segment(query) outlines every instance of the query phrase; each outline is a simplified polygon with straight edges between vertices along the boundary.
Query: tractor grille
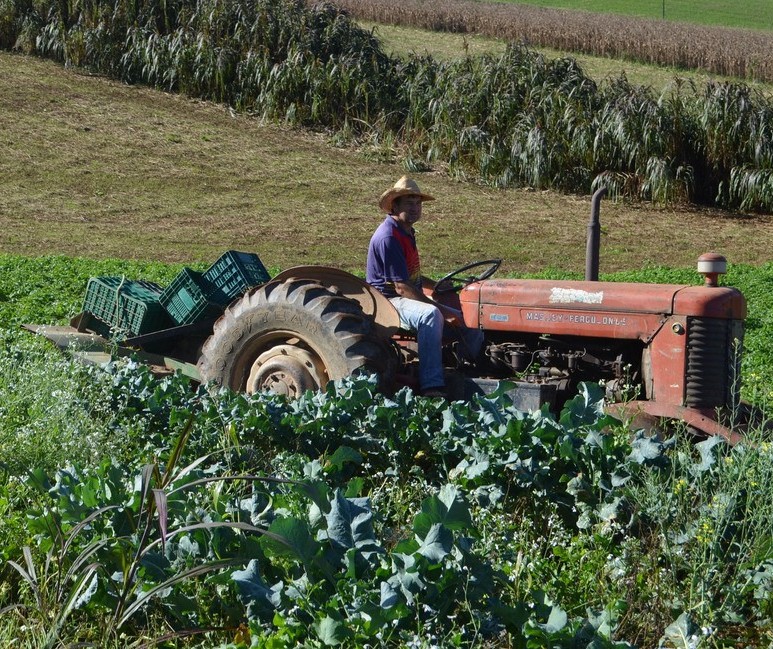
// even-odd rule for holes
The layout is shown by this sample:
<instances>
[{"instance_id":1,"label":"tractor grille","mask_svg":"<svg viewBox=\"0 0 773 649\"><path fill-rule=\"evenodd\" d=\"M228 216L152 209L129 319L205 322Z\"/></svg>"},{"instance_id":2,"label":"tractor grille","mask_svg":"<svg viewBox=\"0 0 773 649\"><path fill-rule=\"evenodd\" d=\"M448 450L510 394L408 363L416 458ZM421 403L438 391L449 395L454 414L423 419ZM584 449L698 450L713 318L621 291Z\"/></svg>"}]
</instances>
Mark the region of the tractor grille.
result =
<instances>
[{"instance_id":1,"label":"tractor grille","mask_svg":"<svg viewBox=\"0 0 773 649\"><path fill-rule=\"evenodd\" d=\"M688 338L687 343L687 366L685 400L686 406L698 408L715 408L725 406L732 407L740 401L740 369L743 335L743 321L707 318L688 318L687 323Z\"/></svg>"}]
</instances>

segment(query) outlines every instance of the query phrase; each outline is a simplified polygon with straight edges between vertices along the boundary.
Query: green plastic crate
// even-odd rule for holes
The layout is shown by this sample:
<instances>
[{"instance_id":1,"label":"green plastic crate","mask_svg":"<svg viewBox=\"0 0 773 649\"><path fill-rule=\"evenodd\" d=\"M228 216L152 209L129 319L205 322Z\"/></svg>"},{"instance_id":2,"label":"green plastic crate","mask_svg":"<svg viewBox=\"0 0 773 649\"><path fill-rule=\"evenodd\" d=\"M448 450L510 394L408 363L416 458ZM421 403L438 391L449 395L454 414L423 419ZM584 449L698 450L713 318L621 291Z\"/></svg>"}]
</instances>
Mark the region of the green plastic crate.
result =
<instances>
[{"instance_id":1,"label":"green plastic crate","mask_svg":"<svg viewBox=\"0 0 773 649\"><path fill-rule=\"evenodd\" d=\"M224 310L223 300L217 294L217 289L206 280L201 273L185 267L168 287L164 289L160 297L160 302L174 322L179 325L190 324L207 319L214 319L220 316Z\"/></svg>"},{"instance_id":2,"label":"green plastic crate","mask_svg":"<svg viewBox=\"0 0 773 649\"><path fill-rule=\"evenodd\" d=\"M93 277L88 280L83 309L100 320L105 326L95 325L99 333L105 336L119 339L146 334L168 328L172 324L168 315L159 300L162 290L161 286L151 282L108 276L110 277Z\"/></svg>"},{"instance_id":3,"label":"green plastic crate","mask_svg":"<svg viewBox=\"0 0 773 649\"><path fill-rule=\"evenodd\" d=\"M249 288L266 283L270 280L270 276L259 258L257 254L231 250L224 253L204 274L204 278L217 288L223 296L212 296L222 299L225 305L246 292Z\"/></svg>"}]
</instances>

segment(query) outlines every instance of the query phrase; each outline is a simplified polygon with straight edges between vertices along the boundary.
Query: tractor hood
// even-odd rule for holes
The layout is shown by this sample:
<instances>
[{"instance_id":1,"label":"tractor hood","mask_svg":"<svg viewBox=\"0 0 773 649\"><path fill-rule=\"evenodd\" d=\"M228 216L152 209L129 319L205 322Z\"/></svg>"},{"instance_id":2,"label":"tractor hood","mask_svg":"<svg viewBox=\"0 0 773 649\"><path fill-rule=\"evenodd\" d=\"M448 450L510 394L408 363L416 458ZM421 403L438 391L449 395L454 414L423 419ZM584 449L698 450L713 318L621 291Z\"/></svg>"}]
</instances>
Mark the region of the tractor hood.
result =
<instances>
[{"instance_id":1,"label":"tractor hood","mask_svg":"<svg viewBox=\"0 0 773 649\"><path fill-rule=\"evenodd\" d=\"M497 330L533 329L564 331L581 330L589 334L599 326L610 326L622 337L641 337L652 331L655 321L660 321L669 316L684 316L735 319L743 319L746 315L746 304L743 295L737 289L722 287L604 282L506 279L478 282L465 287L459 294L465 321L468 325Z\"/></svg>"},{"instance_id":2,"label":"tractor hood","mask_svg":"<svg viewBox=\"0 0 773 649\"><path fill-rule=\"evenodd\" d=\"M639 313L671 313L675 294L686 287L627 283L607 283L603 282L505 279L487 281L467 286L460 296L461 301L492 305L504 305L529 307L616 311L635 311Z\"/></svg>"}]
</instances>

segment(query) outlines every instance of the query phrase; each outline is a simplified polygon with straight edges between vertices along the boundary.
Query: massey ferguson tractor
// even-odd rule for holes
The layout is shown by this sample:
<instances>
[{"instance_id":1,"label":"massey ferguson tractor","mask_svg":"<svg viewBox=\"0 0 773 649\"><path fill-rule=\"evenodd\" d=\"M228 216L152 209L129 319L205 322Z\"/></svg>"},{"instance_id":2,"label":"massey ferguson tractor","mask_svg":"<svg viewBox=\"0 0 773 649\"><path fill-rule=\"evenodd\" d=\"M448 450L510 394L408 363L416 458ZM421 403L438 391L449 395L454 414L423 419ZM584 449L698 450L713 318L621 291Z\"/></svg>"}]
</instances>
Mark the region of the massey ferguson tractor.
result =
<instances>
[{"instance_id":1,"label":"massey ferguson tractor","mask_svg":"<svg viewBox=\"0 0 773 649\"><path fill-rule=\"evenodd\" d=\"M603 190L593 196L585 281L492 279L500 260L479 261L452 272L439 281L450 289L434 298L461 311L463 324L485 332L485 360L473 366L461 360L451 344L444 351L449 399L466 399L477 393L489 393L506 380L513 402L523 409L551 408L557 412L582 381L602 382L613 411L639 421L681 420L700 435L720 435L733 442L740 438L732 428L731 417L739 411L740 365L747 302L737 289L719 286L718 277L726 271L726 260L711 252L700 257L697 270L705 277L703 286L600 282L598 278L599 205ZM417 354L414 334L401 329L397 312L388 300L358 277L332 267L306 266L289 269L234 299L217 318L126 338L118 348L126 353L144 353L151 364L183 370L195 379L250 393L266 390L294 397L360 371L375 372L385 392L416 383ZM60 343L78 336L96 340L86 314L81 314L70 328L33 328Z\"/></svg>"},{"instance_id":2,"label":"massey ferguson tractor","mask_svg":"<svg viewBox=\"0 0 773 649\"><path fill-rule=\"evenodd\" d=\"M546 403L555 410L576 393L580 381L604 382L609 400L620 413L638 417L679 419L701 433L735 437L721 420L737 410L740 382L739 366L746 304L740 291L717 286L715 277L724 271L724 259L704 254L698 265L707 278L705 287L582 281L487 279L499 264L497 260L473 264L447 276L459 289L443 301L460 309L466 326L484 329L487 362L481 367L465 365L450 348L447 354L449 398L463 399L493 390L503 379L514 384L509 394L522 409L537 409ZM203 346L197 367L200 379L247 392L270 390L294 397L361 370L377 373L385 390L402 384L415 385L416 347L411 332L400 330L398 315L390 302L358 278L332 268L307 267L288 270L227 308ZM465 274L480 264L486 269L478 275Z\"/></svg>"}]
</instances>

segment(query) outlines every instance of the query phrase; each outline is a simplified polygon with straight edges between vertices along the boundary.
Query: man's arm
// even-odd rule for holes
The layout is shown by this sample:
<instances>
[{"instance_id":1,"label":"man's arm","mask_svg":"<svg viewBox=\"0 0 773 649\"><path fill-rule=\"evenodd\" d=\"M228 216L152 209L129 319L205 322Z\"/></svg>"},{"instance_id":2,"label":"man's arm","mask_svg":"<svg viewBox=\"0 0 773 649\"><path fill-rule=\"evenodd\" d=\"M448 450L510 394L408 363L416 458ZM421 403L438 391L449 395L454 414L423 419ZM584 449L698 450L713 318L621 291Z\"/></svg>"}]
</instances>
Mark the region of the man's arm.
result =
<instances>
[{"instance_id":1,"label":"man's arm","mask_svg":"<svg viewBox=\"0 0 773 649\"><path fill-rule=\"evenodd\" d=\"M393 282L395 290L399 296L422 301L435 303L434 291L438 288L438 283L429 278L422 276L422 289L429 289L430 293L429 297L423 291L416 288L412 283L400 282Z\"/></svg>"},{"instance_id":2,"label":"man's arm","mask_svg":"<svg viewBox=\"0 0 773 649\"><path fill-rule=\"evenodd\" d=\"M401 297L412 299L425 302L432 302L422 291L418 289L411 283L394 281L393 285L396 293Z\"/></svg>"}]
</instances>

